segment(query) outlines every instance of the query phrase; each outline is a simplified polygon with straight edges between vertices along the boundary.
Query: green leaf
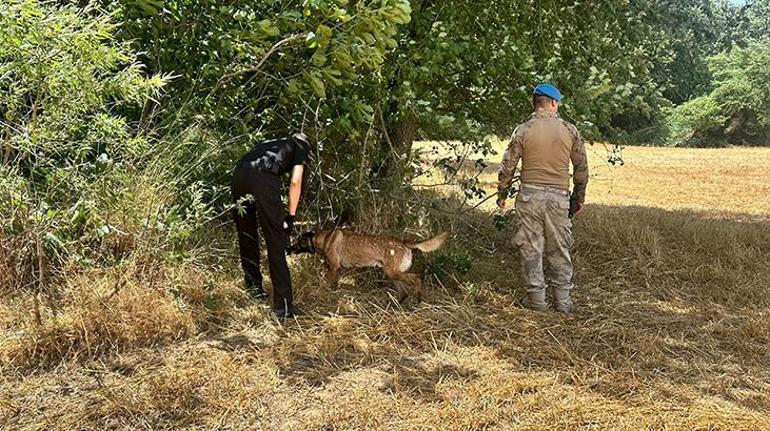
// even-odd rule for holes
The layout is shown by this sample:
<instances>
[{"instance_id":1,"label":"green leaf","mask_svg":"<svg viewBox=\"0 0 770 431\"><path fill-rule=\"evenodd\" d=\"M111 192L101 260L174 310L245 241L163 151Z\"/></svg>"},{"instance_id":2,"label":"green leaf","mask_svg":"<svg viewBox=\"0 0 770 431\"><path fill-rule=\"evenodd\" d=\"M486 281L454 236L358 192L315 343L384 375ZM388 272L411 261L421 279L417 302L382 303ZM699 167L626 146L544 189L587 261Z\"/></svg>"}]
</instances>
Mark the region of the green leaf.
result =
<instances>
[{"instance_id":1,"label":"green leaf","mask_svg":"<svg viewBox=\"0 0 770 431\"><path fill-rule=\"evenodd\" d=\"M320 67L326 64L327 60L327 56L323 54L321 50L320 50L315 52L315 53L311 58L311 63L315 66Z\"/></svg>"},{"instance_id":2,"label":"green leaf","mask_svg":"<svg viewBox=\"0 0 770 431\"><path fill-rule=\"evenodd\" d=\"M262 32L271 37L279 36L280 31L276 25L269 19L265 19L257 22L257 26L259 27Z\"/></svg>"},{"instance_id":3,"label":"green leaf","mask_svg":"<svg viewBox=\"0 0 770 431\"><path fill-rule=\"evenodd\" d=\"M308 75L309 83L318 97L322 98L326 98L326 88L324 82L320 78L320 77L315 74L318 72L314 72Z\"/></svg>"}]
</instances>

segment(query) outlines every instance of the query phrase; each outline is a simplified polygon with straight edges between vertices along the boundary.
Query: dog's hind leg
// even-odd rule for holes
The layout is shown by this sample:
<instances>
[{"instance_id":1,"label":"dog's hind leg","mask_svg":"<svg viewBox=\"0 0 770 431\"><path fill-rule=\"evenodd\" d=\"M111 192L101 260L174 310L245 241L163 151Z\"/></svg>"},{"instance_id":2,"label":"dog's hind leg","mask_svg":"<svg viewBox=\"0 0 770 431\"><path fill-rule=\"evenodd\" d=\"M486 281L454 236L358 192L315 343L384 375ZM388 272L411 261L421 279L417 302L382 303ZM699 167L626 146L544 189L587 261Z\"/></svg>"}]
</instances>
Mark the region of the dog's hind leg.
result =
<instances>
[{"instance_id":1,"label":"dog's hind leg","mask_svg":"<svg viewBox=\"0 0 770 431\"><path fill-rule=\"evenodd\" d=\"M417 274L407 273L402 273L400 278L404 279L406 284L412 288L410 293L415 299L417 303L422 302L422 282L421 278Z\"/></svg>"},{"instance_id":2,"label":"dog's hind leg","mask_svg":"<svg viewBox=\"0 0 770 431\"><path fill-rule=\"evenodd\" d=\"M395 281L394 284L395 283L397 290L397 298L396 298L399 304L403 304L406 299L408 296L408 287L403 283L399 281Z\"/></svg>"},{"instance_id":3,"label":"dog's hind leg","mask_svg":"<svg viewBox=\"0 0 770 431\"><path fill-rule=\"evenodd\" d=\"M413 289L416 301L419 303L422 302L423 298L422 279L419 275L415 274L408 274L413 281Z\"/></svg>"},{"instance_id":4,"label":"dog's hind leg","mask_svg":"<svg viewBox=\"0 0 770 431\"><path fill-rule=\"evenodd\" d=\"M417 302L422 302L422 285L420 277L418 275L410 273L404 273L386 269L385 273L387 277L394 281L397 288L398 297L397 298L399 303L403 303L410 294L415 297Z\"/></svg>"}]
</instances>

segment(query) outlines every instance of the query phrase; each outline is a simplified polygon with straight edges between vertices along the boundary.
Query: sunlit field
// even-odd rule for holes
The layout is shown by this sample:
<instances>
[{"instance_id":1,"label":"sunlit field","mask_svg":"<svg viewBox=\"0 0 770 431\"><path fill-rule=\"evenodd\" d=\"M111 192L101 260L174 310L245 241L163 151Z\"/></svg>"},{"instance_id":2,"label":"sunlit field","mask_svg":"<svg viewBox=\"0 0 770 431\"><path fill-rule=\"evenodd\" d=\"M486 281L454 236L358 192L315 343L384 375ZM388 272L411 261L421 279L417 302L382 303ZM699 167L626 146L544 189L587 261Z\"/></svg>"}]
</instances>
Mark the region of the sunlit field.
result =
<instances>
[{"instance_id":1,"label":"sunlit field","mask_svg":"<svg viewBox=\"0 0 770 431\"><path fill-rule=\"evenodd\" d=\"M586 203L599 205L652 207L670 210L686 210L697 211L713 215L729 213L751 215L761 218L770 217L770 148L737 148L715 149L625 147L621 151L624 164L606 162L612 150L611 146L595 143L586 146L590 161L591 176ZM495 140L492 145L497 155L488 157L489 167L478 177L485 191L491 192L496 189L497 179L496 172L507 142ZM441 181L442 174L434 171L419 180L422 185ZM437 158L428 151L434 146L439 146L438 155L446 156L447 152L441 150L439 143L421 143L428 158ZM474 176L476 170L469 168L463 172L468 176ZM489 200L483 205L491 210L494 206L494 200ZM472 161L478 154L468 154L467 158Z\"/></svg>"},{"instance_id":2,"label":"sunlit field","mask_svg":"<svg viewBox=\"0 0 770 431\"><path fill-rule=\"evenodd\" d=\"M603 162L604 148L590 147L595 175L592 179L590 199L592 203L621 206L649 206L672 210L689 210L719 213L745 214L766 217L770 216L770 148L696 149L627 147L623 151L626 165L613 167Z\"/></svg>"},{"instance_id":3,"label":"sunlit field","mask_svg":"<svg viewBox=\"0 0 770 431\"><path fill-rule=\"evenodd\" d=\"M459 213L450 188L430 189L435 209L427 214L432 227L452 230L450 244L429 259L425 302L398 307L392 303L393 291L376 270L350 275L336 291L322 283L322 264L313 257L292 258L297 300L307 314L283 326L273 320L265 306L249 301L239 289L239 273L233 266L213 275L193 267L162 267L151 277L128 266L120 271L90 274L71 280L57 310L48 309L42 296L43 326L34 324L32 296L7 294L0 299L0 428L12 430L124 429L455 430L643 430L770 430L770 190L770 149L687 149L625 148L623 167L605 164L606 148L590 146L592 173L587 208L575 221L576 313L570 316L521 310L515 302L525 292L518 277L518 256L511 243L512 225L495 227L493 200ZM485 188L493 191L498 153L480 179ZM398 212L397 208L372 217L369 227ZM424 186L443 178L436 172L418 181Z\"/></svg>"}]
</instances>

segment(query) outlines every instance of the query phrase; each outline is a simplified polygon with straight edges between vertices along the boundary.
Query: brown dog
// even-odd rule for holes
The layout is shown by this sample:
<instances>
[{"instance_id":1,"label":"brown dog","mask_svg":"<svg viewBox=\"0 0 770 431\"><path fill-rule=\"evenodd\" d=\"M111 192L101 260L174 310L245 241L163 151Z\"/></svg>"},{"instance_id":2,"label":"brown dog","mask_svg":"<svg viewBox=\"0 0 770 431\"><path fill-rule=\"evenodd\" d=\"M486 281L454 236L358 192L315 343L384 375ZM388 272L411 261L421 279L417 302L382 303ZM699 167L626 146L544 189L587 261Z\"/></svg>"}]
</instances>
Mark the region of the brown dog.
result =
<instances>
[{"instance_id":1,"label":"brown dog","mask_svg":"<svg viewBox=\"0 0 770 431\"><path fill-rule=\"evenodd\" d=\"M288 253L316 252L324 257L329 269L326 280L336 285L338 281L340 268L381 267L387 277L394 281L398 290L398 301L402 304L411 291L419 303L421 299L422 280L419 275L406 272L411 268L413 260L413 250L419 250L426 253L435 251L442 246L448 236L447 231L429 240L418 243L405 242L395 238L369 235L345 229L334 229L306 233L301 236L298 244L290 249Z\"/></svg>"}]
</instances>

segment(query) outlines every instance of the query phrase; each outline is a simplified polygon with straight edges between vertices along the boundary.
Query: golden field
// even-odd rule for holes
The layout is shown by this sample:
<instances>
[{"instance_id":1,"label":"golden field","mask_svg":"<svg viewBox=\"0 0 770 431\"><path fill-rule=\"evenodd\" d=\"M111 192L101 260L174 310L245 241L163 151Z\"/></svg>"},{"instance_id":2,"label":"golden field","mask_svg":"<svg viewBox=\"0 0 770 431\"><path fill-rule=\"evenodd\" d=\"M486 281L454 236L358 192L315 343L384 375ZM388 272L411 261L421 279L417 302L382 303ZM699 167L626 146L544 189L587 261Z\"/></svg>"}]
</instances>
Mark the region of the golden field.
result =
<instances>
[{"instance_id":1,"label":"golden field","mask_svg":"<svg viewBox=\"0 0 770 431\"><path fill-rule=\"evenodd\" d=\"M686 210L704 212L709 215L728 214L742 214L766 218L770 217L770 148L720 148L716 149L644 147L623 147L624 165L606 163L612 147L596 143L586 145L591 173L587 203L614 206L630 206L651 207L669 210ZM505 141L493 140L492 147L496 154L486 158L490 165L478 177L485 189L492 192L496 187L498 164L507 145ZM432 172L417 181L422 184L441 182L440 173ZM480 157L478 153L468 153L468 161ZM492 210L495 203L491 199L485 207ZM470 168L466 176L474 176L477 172ZM439 149L442 156L447 154Z\"/></svg>"},{"instance_id":2,"label":"golden field","mask_svg":"<svg viewBox=\"0 0 770 431\"><path fill-rule=\"evenodd\" d=\"M770 214L770 151L765 148L698 149L626 147L623 151L627 163L622 167L612 167L601 163L602 147L589 148L596 174L591 184L591 202L608 205L654 207L671 210L690 210L714 213L746 214L767 218Z\"/></svg>"},{"instance_id":3,"label":"golden field","mask_svg":"<svg viewBox=\"0 0 770 431\"><path fill-rule=\"evenodd\" d=\"M576 314L568 316L522 310L515 305L522 290L510 224L496 229L491 200L474 209L451 198L452 188L444 187L417 216L416 234L451 229L453 236L447 247L428 259L434 270L426 282L425 303L395 307L377 271L365 271L347 277L340 289L332 290L321 281L322 264L312 257L293 258L297 298L307 314L282 326L271 318L265 306L248 300L240 290L236 265L215 270L194 264L160 265L151 272L140 260L117 268L73 276L55 299L41 294L42 324L35 323L33 295L22 292L2 292L0 298L0 430L128 429L455 430L770 430L770 149L688 149L626 148L624 167L605 164L606 150L597 144L589 148L592 170L587 209L575 220ZM384 226L400 209L396 206L375 211L366 226ZM490 191L494 186L497 154L479 180ZM471 260L468 272L457 270L458 256ZM436 173L419 180L423 186L442 177Z\"/></svg>"}]
</instances>

